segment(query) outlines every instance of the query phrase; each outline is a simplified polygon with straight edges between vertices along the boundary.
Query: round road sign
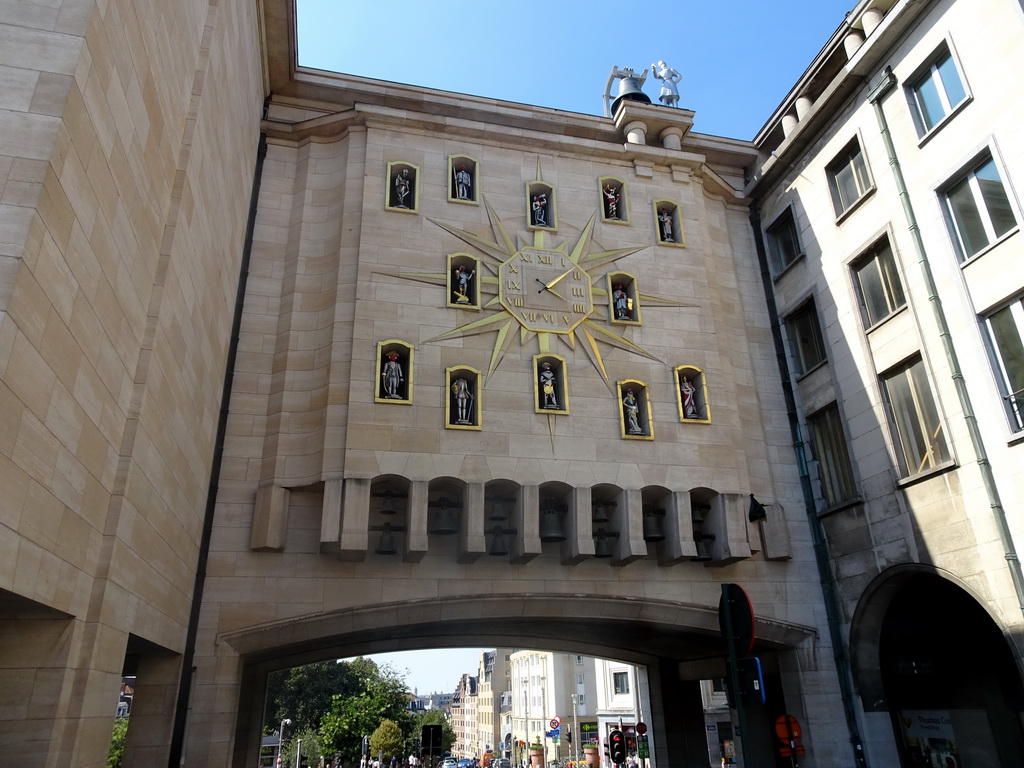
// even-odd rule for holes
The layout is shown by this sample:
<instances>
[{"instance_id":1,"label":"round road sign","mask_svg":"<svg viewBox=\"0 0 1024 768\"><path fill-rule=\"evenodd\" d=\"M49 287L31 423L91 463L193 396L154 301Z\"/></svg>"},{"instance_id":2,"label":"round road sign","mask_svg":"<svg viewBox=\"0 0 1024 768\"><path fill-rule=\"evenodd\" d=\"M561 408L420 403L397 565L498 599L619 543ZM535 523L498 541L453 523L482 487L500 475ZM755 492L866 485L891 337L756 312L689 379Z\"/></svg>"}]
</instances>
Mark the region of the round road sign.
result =
<instances>
[{"instance_id":1,"label":"round road sign","mask_svg":"<svg viewBox=\"0 0 1024 768\"><path fill-rule=\"evenodd\" d=\"M647 726L644 722L640 722L636 724L635 729L638 734L643 735L647 733Z\"/></svg>"},{"instance_id":2,"label":"round road sign","mask_svg":"<svg viewBox=\"0 0 1024 768\"><path fill-rule=\"evenodd\" d=\"M550 729L553 730L557 729L560 726L561 720L560 716L556 716L551 719L550 724Z\"/></svg>"}]
</instances>

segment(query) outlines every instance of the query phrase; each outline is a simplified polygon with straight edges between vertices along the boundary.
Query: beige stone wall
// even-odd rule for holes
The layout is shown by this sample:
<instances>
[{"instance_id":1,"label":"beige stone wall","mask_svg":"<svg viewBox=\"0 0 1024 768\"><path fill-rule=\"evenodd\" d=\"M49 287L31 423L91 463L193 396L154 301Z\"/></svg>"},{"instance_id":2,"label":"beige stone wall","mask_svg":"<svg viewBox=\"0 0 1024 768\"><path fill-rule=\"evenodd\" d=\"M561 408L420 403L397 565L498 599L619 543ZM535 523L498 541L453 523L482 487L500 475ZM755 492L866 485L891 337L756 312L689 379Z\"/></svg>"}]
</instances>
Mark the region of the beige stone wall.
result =
<instances>
[{"instance_id":1,"label":"beige stone wall","mask_svg":"<svg viewBox=\"0 0 1024 768\"><path fill-rule=\"evenodd\" d=\"M0 686L7 702L0 738L6 760L43 765L99 765L105 759L125 650L131 636L179 653L184 645L255 155L262 90L254 9L244 2L162 4L67 2L36 4L6 0L0 6L0 454L4 499L0 506L0 588L29 602L0 610L4 647ZM16 616L52 616L61 641L47 643L44 633Z\"/></svg>"}]
</instances>

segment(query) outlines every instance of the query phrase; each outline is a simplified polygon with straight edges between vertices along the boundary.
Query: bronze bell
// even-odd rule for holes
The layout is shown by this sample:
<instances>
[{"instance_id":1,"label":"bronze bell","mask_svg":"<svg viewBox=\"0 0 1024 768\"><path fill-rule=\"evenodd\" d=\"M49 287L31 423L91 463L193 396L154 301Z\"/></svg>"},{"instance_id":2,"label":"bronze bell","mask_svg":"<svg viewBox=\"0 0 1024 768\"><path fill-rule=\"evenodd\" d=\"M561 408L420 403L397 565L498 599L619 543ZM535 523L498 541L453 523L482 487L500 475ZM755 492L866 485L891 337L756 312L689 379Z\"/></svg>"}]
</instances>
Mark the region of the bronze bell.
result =
<instances>
[{"instance_id":1,"label":"bronze bell","mask_svg":"<svg viewBox=\"0 0 1024 768\"><path fill-rule=\"evenodd\" d=\"M612 555L608 538L604 529L600 529L594 538L595 544L595 548L594 557L600 559L606 559L611 557Z\"/></svg>"},{"instance_id":2,"label":"bronze bell","mask_svg":"<svg viewBox=\"0 0 1024 768\"><path fill-rule=\"evenodd\" d=\"M705 534L697 533L695 536L695 541L697 556L692 559L695 561L703 562L712 560L707 541L714 541L714 534Z\"/></svg>"},{"instance_id":3,"label":"bronze bell","mask_svg":"<svg viewBox=\"0 0 1024 768\"><path fill-rule=\"evenodd\" d=\"M634 101L646 104L651 104L650 98L643 92L642 87L643 79L635 76L620 77L618 88L619 92L617 97L613 100L611 112L613 117L617 111L620 104L624 101Z\"/></svg>"},{"instance_id":4,"label":"bronze bell","mask_svg":"<svg viewBox=\"0 0 1024 768\"><path fill-rule=\"evenodd\" d=\"M429 530L429 534L442 535L449 535L457 533L458 529L458 522L455 509L448 498L443 497L437 501L438 510L435 515L433 524Z\"/></svg>"},{"instance_id":5,"label":"bronze bell","mask_svg":"<svg viewBox=\"0 0 1024 768\"><path fill-rule=\"evenodd\" d=\"M505 533L502 529L498 528L493 533L491 540L491 544L488 551L490 555L499 556L507 556L509 552L506 541L506 537Z\"/></svg>"},{"instance_id":6,"label":"bronze bell","mask_svg":"<svg viewBox=\"0 0 1024 768\"><path fill-rule=\"evenodd\" d=\"M594 501L592 504L592 522L597 523L604 523L609 521L608 509L611 504L605 501Z\"/></svg>"},{"instance_id":7,"label":"bronze bell","mask_svg":"<svg viewBox=\"0 0 1024 768\"><path fill-rule=\"evenodd\" d=\"M649 542L654 542L663 541L665 537L663 532L662 517L664 514L664 510L645 509L643 513L643 540Z\"/></svg>"},{"instance_id":8,"label":"bronze bell","mask_svg":"<svg viewBox=\"0 0 1024 768\"><path fill-rule=\"evenodd\" d=\"M562 526L560 513L550 503L541 513L539 532L539 537L542 542L553 542L564 541L566 537Z\"/></svg>"},{"instance_id":9,"label":"bronze bell","mask_svg":"<svg viewBox=\"0 0 1024 768\"><path fill-rule=\"evenodd\" d=\"M397 553L397 549L394 542L394 538L390 523L385 523L382 527L380 537L374 553L381 555L392 555Z\"/></svg>"}]
</instances>

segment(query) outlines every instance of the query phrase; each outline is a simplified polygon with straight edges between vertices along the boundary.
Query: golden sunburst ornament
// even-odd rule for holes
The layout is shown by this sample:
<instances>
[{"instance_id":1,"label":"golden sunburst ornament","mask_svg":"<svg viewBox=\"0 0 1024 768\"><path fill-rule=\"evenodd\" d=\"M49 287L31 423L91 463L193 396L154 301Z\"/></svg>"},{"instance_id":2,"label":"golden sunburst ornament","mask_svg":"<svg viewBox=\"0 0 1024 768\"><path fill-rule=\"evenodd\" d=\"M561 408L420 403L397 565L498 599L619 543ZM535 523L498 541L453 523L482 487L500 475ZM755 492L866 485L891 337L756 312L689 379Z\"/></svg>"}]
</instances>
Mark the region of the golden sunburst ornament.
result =
<instances>
[{"instance_id":1,"label":"golden sunburst ornament","mask_svg":"<svg viewBox=\"0 0 1024 768\"><path fill-rule=\"evenodd\" d=\"M655 360L659 359L607 326L608 288L596 271L647 246L641 246L594 252L588 250L597 216L596 212L573 243L565 241L551 248L546 243L548 232L538 229L514 239L509 230L485 200L494 240L430 219L432 223L477 249L482 255L479 262L487 272L477 277L481 309L490 311L487 315L429 339L425 343L486 333L496 334L486 379L496 370L518 330L521 345L526 345L536 336L541 354L549 354L557 340L572 349L581 346L607 385L611 388L601 348L603 343ZM444 286L448 284L448 273L385 272L391 276ZM643 303L680 307L692 306L640 293Z\"/></svg>"}]
</instances>

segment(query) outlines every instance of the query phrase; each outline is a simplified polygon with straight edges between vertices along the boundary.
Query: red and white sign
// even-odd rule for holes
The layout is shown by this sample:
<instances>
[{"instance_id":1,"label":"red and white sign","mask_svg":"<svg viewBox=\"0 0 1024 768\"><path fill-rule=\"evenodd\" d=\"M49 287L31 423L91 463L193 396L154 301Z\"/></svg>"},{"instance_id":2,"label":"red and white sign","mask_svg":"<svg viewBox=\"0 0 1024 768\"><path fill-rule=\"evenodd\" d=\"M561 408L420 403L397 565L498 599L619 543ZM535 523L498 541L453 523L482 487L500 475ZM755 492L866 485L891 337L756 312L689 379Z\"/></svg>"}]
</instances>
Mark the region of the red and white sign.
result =
<instances>
[{"instance_id":1,"label":"red and white sign","mask_svg":"<svg viewBox=\"0 0 1024 768\"><path fill-rule=\"evenodd\" d=\"M561 717L556 715L551 719L550 724L550 729L553 730L559 728L561 721Z\"/></svg>"}]
</instances>

